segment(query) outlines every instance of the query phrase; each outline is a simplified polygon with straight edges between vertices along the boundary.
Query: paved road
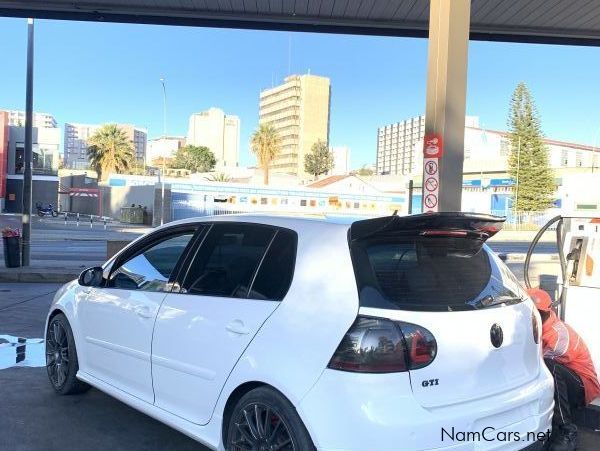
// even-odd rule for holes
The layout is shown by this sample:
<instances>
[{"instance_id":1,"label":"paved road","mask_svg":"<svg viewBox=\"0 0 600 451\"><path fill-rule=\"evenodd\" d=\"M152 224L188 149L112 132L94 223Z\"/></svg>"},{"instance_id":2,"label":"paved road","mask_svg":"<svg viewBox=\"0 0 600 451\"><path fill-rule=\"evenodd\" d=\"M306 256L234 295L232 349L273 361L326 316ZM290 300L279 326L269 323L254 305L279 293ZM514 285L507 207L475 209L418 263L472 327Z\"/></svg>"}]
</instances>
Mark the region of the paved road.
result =
<instances>
[{"instance_id":1,"label":"paved road","mask_svg":"<svg viewBox=\"0 0 600 451\"><path fill-rule=\"evenodd\" d=\"M180 433L121 403L94 388L82 395L61 397L55 394L46 377L45 367L33 368L12 368L0 370L0 450L21 451L102 451L110 450L145 451L207 451L207 449ZM0 284L0 335L6 334L31 338L42 337L46 312L58 285L54 284ZM579 451L590 451L598 449L600 433L588 431L581 431Z\"/></svg>"},{"instance_id":2,"label":"paved road","mask_svg":"<svg viewBox=\"0 0 600 451\"><path fill-rule=\"evenodd\" d=\"M109 227L105 231L102 224L97 224L90 228L88 223L83 223L78 227L71 221L65 226L64 221L34 218L32 225L31 260L41 261L92 262L102 262L106 260L106 240L132 240L140 235L139 229L135 228L129 230L114 226ZM0 259L4 253L0 245Z\"/></svg>"},{"instance_id":3,"label":"paved road","mask_svg":"<svg viewBox=\"0 0 600 451\"><path fill-rule=\"evenodd\" d=\"M531 243L522 241L492 241L488 243L494 251L498 253L513 254L515 253L522 254L526 253ZM546 255L553 254L557 254L558 251L555 243L545 242L539 242L535 249L535 254L542 254Z\"/></svg>"},{"instance_id":4,"label":"paved road","mask_svg":"<svg viewBox=\"0 0 600 451\"><path fill-rule=\"evenodd\" d=\"M47 379L45 368L23 368L0 369L0 450L15 451L103 451L109 450L146 451L205 451L209 450L178 432L123 404L97 390L93 389L82 395L61 397L55 394ZM48 307L59 284L0 284L0 335L6 334L31 338L43 337L44 322Z\"/></svg>"}]
</instances>

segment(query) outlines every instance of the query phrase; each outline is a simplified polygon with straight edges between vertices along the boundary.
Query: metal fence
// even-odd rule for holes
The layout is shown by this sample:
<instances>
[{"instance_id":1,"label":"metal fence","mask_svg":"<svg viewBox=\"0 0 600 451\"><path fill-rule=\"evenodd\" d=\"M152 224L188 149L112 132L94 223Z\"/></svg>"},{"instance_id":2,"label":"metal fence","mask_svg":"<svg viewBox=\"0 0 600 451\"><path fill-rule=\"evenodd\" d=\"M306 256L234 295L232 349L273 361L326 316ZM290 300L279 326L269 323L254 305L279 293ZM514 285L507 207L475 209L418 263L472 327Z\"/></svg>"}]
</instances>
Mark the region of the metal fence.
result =
<instances>
[{"instance_id":1,"label":"metal fence","mask_svg":"<svg viewBox=\"0 0 600 451\"><path fill-rule=\"evenodd\" d=\"M499 216L505 216L506 220L503 228L504 230L525 231L537 231L549 221L553 217L560 213L556 212L558 211L550 210L543 212L515 212L510 210L508 211L503 210L501 211L492 211L491 214ZM556 226L552 226L549 230L555 230Z\"/></svg>"}]
</instances>

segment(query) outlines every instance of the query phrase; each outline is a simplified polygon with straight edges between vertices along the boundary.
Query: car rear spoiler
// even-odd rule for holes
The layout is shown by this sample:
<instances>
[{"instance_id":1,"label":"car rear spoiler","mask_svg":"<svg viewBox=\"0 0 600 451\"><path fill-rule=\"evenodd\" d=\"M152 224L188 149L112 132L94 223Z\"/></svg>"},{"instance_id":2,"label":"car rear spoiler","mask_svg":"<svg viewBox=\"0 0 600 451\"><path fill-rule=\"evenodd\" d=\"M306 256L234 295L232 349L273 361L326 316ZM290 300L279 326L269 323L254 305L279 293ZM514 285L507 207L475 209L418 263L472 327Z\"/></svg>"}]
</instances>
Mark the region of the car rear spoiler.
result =
<instances>
[{"instance_id":1,"label":"car rear spoiler","mask_svg":"<svg viewBox=\"0 0 600 451\"><path fill-rule=\"evenodd\" d=\"M500 231L506 218L502 217L484 214L455 212L440 212L438 213L429 213L405 216L391 216L357 221L352 224L349 231L349 237L350 241L360 240L382 235L408 234L426 236L456 236L476 238L482 243Z\"/></svg>"}]
</instances>

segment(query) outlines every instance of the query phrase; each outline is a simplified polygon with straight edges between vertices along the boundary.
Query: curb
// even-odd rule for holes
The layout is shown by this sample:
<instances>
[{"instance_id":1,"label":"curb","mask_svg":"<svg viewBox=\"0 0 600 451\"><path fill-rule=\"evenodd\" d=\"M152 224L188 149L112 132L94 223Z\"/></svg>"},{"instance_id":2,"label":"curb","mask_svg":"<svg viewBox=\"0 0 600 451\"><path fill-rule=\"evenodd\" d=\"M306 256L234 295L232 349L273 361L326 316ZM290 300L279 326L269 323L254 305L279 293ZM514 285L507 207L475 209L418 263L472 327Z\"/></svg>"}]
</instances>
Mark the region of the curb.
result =
<instances>
[{"instance_id":1,"label":"curb","mask_svg":"<svg viewBox=\"0 0 600 451\"><path fill-rule=\"evenodd\" d=\"M25 271L21 269L12 270L4 269L0 269L0 282L5 282L40 283L66 283L78 278L81 271L75 269L60 271L54 271L45 269L41 269Z\"/></svg>"}]
</instances>

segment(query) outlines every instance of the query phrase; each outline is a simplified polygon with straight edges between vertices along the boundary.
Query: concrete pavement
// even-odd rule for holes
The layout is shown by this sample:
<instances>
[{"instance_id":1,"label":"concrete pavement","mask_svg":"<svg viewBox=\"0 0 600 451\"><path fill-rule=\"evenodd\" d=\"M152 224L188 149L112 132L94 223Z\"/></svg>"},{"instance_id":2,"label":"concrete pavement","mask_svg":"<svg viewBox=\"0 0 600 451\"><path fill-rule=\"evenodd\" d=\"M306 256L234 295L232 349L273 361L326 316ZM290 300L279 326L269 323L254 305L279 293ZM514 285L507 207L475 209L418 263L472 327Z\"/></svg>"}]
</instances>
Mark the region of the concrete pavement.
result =
<instances>
[{"instance_id":1,"label":"concrete pavement","mask_svg":"<svg viewBox=\"0 0 600 451\"><path fill-rule=\"evenodd\" d=\"M63 397L56 395L47 379L45 368L16 367L0 370L0 450L15 451L103 451L108 449L134 451L201 451L207 449L191 439L110 397L95 389L81 395ZM60 285L54 284L0 284L0 335L5 334L31 338L42 338L46 314L54 294Z\"/></svg>"}]
</instances>

